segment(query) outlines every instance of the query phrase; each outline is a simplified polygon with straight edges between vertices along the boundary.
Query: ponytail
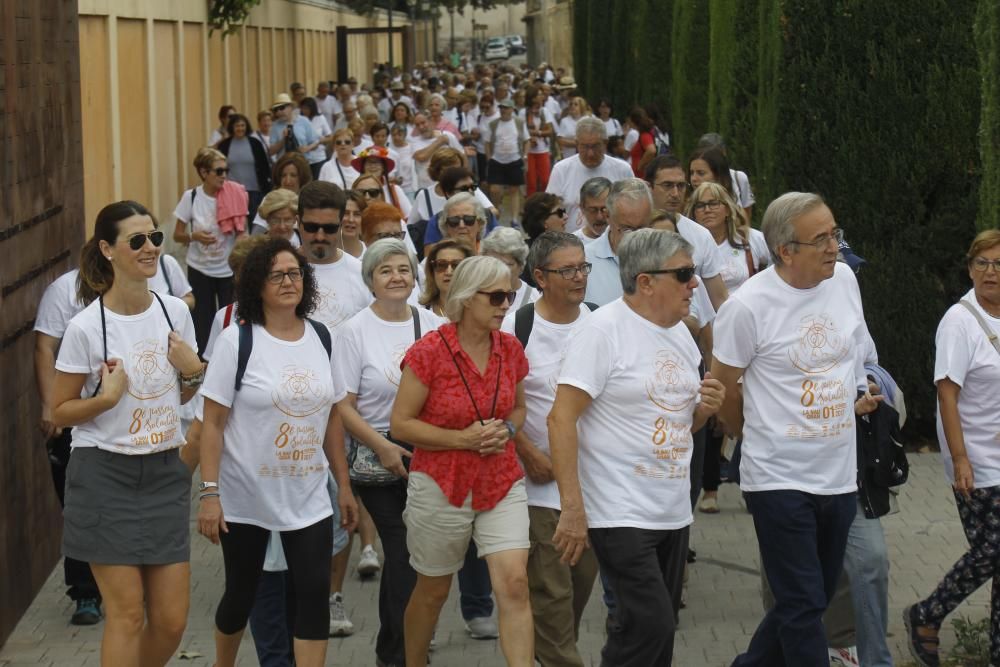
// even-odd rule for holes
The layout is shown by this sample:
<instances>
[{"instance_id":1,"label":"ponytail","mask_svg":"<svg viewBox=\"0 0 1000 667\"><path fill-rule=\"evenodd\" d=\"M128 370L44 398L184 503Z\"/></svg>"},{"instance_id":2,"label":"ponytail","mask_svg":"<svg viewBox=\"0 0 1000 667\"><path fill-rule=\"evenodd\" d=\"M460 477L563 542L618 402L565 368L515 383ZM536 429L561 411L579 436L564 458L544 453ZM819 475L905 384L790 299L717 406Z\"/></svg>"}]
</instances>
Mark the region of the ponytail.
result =
<instances>
[{"instance_id":1,"label":"ponytail","mask_svg":"<svg viewBox=\"0 0 1000 667\"><path fill-rule=\"evenodd\" d=\"M101 251L100 242L104 241L112 245L117 241L120 221L136 215L153 217L144 206L134 201L125 200L107 205L99 212L95 223L94 234L83 246L80 255L78 290L78 298L81 303L88 304L105 293L112 287L114 280L114 270L109 260Z\"/></svg>"}]
</instances>

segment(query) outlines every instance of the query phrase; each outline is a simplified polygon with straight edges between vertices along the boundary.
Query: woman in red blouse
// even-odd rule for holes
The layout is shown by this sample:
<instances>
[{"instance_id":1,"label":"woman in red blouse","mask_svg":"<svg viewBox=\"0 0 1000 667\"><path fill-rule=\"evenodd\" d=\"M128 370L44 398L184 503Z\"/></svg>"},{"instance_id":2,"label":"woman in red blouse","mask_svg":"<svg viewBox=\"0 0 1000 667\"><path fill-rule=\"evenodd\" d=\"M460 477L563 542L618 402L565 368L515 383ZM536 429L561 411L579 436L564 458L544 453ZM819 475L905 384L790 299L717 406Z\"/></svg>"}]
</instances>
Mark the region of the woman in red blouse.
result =
<instances>
[{"instance_id":1,"label":"woman in red blouse","mask_svg":"<svg viewBox=\"0 0 1000 667\"><path fill-rule=\"evenodd\" d=\"M521 345L514 337L498 331L514 297L509 269L496 258L482 256L465 259L455 271L444 310L451 321L409 347L402 362L402 375L390 420L391 435L416 447L410 467L407 507L404 512L411 563L419 576L405 613L404 628L407 665L424 665L440 609L447 598L453 574L462 567L470 537L475 540L480 556L486 559L499 611L500 645L509 665L529 667L533 664L533 624L528 594L526 567L529 546L527 503L523 477L512 438L525 419L525 401L522 383L529 367Z\"/></svg>"}]
</instances>

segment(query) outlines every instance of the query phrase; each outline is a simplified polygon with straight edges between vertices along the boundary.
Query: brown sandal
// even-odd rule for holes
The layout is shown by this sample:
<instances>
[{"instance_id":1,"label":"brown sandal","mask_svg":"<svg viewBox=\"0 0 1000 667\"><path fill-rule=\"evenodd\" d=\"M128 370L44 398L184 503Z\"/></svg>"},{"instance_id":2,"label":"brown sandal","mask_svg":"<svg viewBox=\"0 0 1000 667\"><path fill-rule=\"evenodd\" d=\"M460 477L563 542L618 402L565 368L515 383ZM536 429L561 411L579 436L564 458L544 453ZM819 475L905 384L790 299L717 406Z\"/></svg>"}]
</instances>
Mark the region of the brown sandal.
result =
<instances>
[{"instance_id":1,"label":"brown sandal","mask_svg":"<svg viewBox=\"0 0 1000 667\"><path fill-rule=\"evenodd\" d=\"M907 644L912 657L923 667L940 667L940 662L938 650L939 640L937 636L924 636L919 633L919 629L932 626L920 625L915 615L917 610L914 604L904 609L903 618L907 633Z\"/></svg>"}]
</instances>

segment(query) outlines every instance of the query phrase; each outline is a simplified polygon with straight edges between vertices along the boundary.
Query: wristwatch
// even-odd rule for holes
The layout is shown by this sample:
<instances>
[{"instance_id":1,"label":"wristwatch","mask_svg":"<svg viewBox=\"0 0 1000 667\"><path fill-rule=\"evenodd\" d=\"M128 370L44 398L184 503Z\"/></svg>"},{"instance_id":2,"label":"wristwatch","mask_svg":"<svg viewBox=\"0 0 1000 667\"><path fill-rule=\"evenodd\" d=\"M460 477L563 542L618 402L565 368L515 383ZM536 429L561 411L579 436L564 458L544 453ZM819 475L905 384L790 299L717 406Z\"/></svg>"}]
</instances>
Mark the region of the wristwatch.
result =
<instances>
[{"instance_id":1,"label":"wristwatch","mask_svg":"<svg viewBox=\"0 0 1000 667\"><path fill-rule=\"evenodd\" d=\"M506 427L509 434L509 438L512 439L516 436L517 428L513 422L509 420L505 420L504 423Z\"/></svg>"},{"instance_id":2,"label":"wristwatch","mask_svg":"<svg viewBox=\"0 0 1000 667\"><path fill-rule=\"evenodd\" d=\"M208 482L202 481L199 486L199 492L204 492L210 489L218 490L219 486L217 482Z\"/></svg>"}]
</instances>

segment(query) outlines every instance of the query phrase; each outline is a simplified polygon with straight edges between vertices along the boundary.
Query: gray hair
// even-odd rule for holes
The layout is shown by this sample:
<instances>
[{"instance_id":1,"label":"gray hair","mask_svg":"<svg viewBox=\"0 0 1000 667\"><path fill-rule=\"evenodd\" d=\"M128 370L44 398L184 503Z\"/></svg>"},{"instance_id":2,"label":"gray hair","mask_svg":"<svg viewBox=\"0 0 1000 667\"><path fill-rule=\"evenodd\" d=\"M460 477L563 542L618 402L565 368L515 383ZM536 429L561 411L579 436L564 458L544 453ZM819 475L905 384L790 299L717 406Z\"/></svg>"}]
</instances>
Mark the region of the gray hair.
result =
<instances>
[{"instance_id":1,"label":"gray hair","mask_svg":"<svg viewBox=\"0 0 1000 667\"><path fill-rule=\"evenodd\" d=\"M427 105L428 110L431 102L436 100L441 104L442 110L447 109L447 102L444 96L439 93L432 93L427 99Z\"/></svg>"},{"instance_id":2,"label":"gray hair","mask_svg":"<svg viewBox=\"0 0 1000 667\"><path fill-rule=\"evenodd\" d=\"M620 277L624 293L630 295L636 292L638 274L661 269L665 263L680 252L693 255L693 246L677 233L655 229L641 229L626 235L618 245L617 250Z\"/></svg>"},{"instance_id":3,"label":"gray hair","mask_svg":"<svg viewBox=\"0 0 1000 667\"><path fill-rule=\"evenodd\" d=\"M480 247L480 254L496 254L510 257L522 268L524 267L529 251L521 232L509 227L498 227L482 240Z\"/></svg>"},{"instance_id":4,"label":"gray hair","mask_svg":"<svg viewBox=\"0 0 1000 667\"><path fill-rule=\"evenodd\" d=\"M463 316L466 303L482 289L498 281L506 280L510 289L511 274L509 268L502 262L494 257L474 256L462 261L456 269L452 278L447 299L444 305L445 313L451 322L459 322Z\"/></svg>"},{"instance_id":5,"label":"gray hair","mask_svg":"<svg viewBox=\"0 0 1000 667\"><path fill-rule=\"evenodd\" d=\"M362 278L369 290L373 290L373 272L390 257L399 255L407 257L415 282L417 277L418 267L416 258L408 249L405 243L401 240L387 238L376 241L367 247L362 258Z\"/></svg>"},{"instance_id":6,"label":"gray hair","mask_svg":"<svg viewBox=\"0 0 1000 667\"><path fill-rule=\"evenodd\" d=\"M597 198L604 192L610 189L612 185L611 181L604 177L593 177L584 182L580 190L579 200L581 203L590 198Z\"/></svg>"},{"instance_id":7,"label":"gray hair","mask_svg":"<svg viewBox=\"0 0 1000 667\"><path fill-rule=\"evenodd\" d=\"M582 118L578 121L576 126L575 135L578 140L583 135L598 135L602 141L607 141L607 131L603 121L593 116L587 116Z\"/></svg>"},{"instance_id":8,"label":"gray hair","mask_svg":"<svg viewBox=\"0 0 1000 667\"><path fill-rule=\"evenodd\" d=\"M472 204L476 218L485 226L487 218L485 209L474 194L466 192L459 192L448 199L443 205L438 217L438 226L443 238L448 238L445 219L450 216L450 211L455 207L462 204Z\"/></svg>"},{"instance_id":9,"label":"gray hair","mask_svg":"<svg viewBox=\"0 0 1000 667\"><path fill-rule=\"evenodd\" d=\"M651 192L647 183L641 179L632 177L617 181L612 184L606 204L610 216L615 216L617 207L620 201L626 201L634 203L642 201L648 202L651 211L653 207L653 201Z\"/></svg>"},{"instance_id":10,"label":"gray hair","mask_svg":"<svg viewBox=\"0 0 1000 667\"><path fill-rule=\"evenodd\" d=\"M788 192L773 200L767 208L762 221L762 229L773 263L779 266L783 264L779 254L779 248L791 244L796 241L793 221L797 218L815 208L825 205L825 201L818 193Z\"/></svg>"},{"instance_id":11,"label":"gray hair","mask_svg":"<svg viewBox=\"0 0 1000 667\"><path fill-rule=\"evenodd\" d=\"M547 231L536 237L531 246L527 260L527 267L530 274L537 268L542 268L546 266L552 253L563 248L572 247L584 250L584 246L581 238L568 232Z\"/></svg>"}]
</instances>

